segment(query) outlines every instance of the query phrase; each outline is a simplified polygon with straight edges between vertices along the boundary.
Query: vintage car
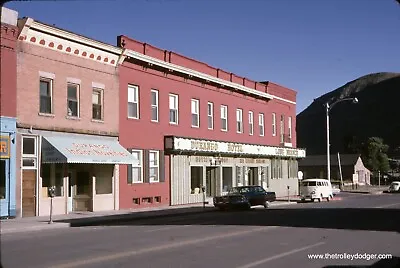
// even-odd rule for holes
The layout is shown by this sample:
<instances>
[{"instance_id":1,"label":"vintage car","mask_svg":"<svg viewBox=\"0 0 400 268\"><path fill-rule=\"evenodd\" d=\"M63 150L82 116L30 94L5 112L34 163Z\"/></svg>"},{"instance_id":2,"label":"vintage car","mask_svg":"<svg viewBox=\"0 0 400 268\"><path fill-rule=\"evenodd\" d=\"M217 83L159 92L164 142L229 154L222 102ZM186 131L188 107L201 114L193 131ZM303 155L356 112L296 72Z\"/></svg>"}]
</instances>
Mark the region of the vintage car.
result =
<instances>
[{"instance_id":1,"label":"vintage car","mask_svg":"<svg viewBox=\"0 0 400 268\"><path fill-rule=\"evenodd\" d=\"M240 208L245 209L249 209L253 206L261 205L268 209L269 205L269 202L272 202L276 200L276 196L275 192L268 192L260 186L241 186L231 188L226 195L222 196L217 196L213 198L214 207L221 209L221 210L226 209Z\"/></svg>"}]
</instances>

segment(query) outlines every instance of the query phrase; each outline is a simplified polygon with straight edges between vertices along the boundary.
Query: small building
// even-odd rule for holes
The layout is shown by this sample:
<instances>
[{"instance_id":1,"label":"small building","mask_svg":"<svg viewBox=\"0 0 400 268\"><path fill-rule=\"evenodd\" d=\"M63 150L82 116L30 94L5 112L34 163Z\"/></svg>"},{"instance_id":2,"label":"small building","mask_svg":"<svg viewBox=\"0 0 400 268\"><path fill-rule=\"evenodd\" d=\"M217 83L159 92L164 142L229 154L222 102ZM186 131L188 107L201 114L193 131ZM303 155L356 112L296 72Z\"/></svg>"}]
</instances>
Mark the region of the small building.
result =
<instances>
[{"instance_id":1,"label":"small building","mask_svg":"<svg viewBox=\"0 0 400 268\"><path fill-rule=\"evenodd\" d=\"M357 183L361 185L369 185L370 183L371 172L365 167L360 155L358 154L344 154L340 156L340 163L342 175L344 183ZM303 172L303 179L312 178L327 178L327 155L309 155L299 161L299 170ZM330 155L331 171L331 181L341 181L338 154Z\"/></svg>"},{"instance_id":2,"label":"small building","mask_svg":"<svg viewBox=\"0 0 400 268\"><path fill-rule=\"evenodd\" d=\"M17 66L16 64L17 54L16 50L19 31L17 26L18 12L2 7L1 6L0 54L1 63L0 84L0 217L16 217L16 178L15 174L16 162L16 125L17 109L16 105L17 97L16 93L17 77Z\"/></svg>"},{"instance_id":3,"label":"small building","mask_svg":"<svg viewBox=\"0 0 400 268\"><path fill-rule=\"evenodd\" d=\"M119 80L117 72L122 49L27 18L19 19L20 32L18 45L17 122L17 209L17 216L44 216L50 213L50 202L49 187L55 187L55 195L53 205L53 214L65 214L77 211L102 211L119 209L119 165L132 163L132 155L119 144Z\"/></svg>"}]
</instances>

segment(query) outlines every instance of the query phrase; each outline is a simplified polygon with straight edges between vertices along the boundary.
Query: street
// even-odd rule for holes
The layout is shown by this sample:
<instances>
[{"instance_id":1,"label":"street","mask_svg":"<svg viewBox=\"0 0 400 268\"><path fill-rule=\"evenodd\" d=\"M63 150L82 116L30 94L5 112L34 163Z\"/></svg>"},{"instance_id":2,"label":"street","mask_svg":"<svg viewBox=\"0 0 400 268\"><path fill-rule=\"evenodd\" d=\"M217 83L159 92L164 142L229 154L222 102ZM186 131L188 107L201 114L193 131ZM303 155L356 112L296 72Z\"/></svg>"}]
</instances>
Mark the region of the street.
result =
<instances>
[{"instance_id":1,"label":"street","mask_svg":"<svg viewBox=\"0 0 400 268\"><path fill-rule=\"evenodd\" d=\"M367 195L341 193L342 200L327 202L303 203L266 209L257 207L249 211L220 211L182 216L174 216L109 223L104 225L73 227L45 232L32 232L1 235L1 259L4 268L41 267L67 268L72 267L172 267L188 267L192 268L213 267L255 268L262 267L324 267L328 268L338 265L347 265L355 267L399 267L400 247L400 194ZM384 260L370 259L357 255L351 260L349 256L345 260L332 254L392 254L393 258ZM322 254L328 259L311 259L308 254Z\"/></svg>"}]
</instances>

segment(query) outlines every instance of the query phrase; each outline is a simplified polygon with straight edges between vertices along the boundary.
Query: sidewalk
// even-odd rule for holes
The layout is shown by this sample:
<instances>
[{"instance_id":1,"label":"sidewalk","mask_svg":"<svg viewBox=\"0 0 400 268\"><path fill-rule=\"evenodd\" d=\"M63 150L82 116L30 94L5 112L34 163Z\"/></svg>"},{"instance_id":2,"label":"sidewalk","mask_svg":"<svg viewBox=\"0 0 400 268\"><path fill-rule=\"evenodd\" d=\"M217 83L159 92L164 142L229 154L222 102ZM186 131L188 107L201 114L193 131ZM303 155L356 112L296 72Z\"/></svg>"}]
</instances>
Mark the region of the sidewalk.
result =
<instances>
[{"instance_id":1,"label":"sidewalk","mask_svg":"<svg viewBox=\"0 0 400 268\"><path fill-rule=\"evenodd\" d=\"M353 193L368 194L381 194L386 190L388 189L388 186L380 186L382 187L374 186L358 186L356 190L354 187L354 189L350 186L345 186L343 190L341 192Z\"/></svg>"},{"instance_id":2,"label":"sidewalk","mask_svg":"<svg viewBox=\"0 0 400 268\"><path fill-rule=\"evenodd\" d=\"M53 215L53 223L49 224L49 216L32 217L1 220L0 223L1 234L50 230L62 228L77 227L89 226L96 223L98 224L117 221L119 222L160 217L177 216L198 213L204 213L218 211L213 207L215 206L207 204L204 209L202 204L189 204L191 205L170 206L125 210L97 212L78 212L65 215ZM292 204L296 204L296 202L278 201L270 203L270 207L273 207Z\"/></svg>"}]
</instances>

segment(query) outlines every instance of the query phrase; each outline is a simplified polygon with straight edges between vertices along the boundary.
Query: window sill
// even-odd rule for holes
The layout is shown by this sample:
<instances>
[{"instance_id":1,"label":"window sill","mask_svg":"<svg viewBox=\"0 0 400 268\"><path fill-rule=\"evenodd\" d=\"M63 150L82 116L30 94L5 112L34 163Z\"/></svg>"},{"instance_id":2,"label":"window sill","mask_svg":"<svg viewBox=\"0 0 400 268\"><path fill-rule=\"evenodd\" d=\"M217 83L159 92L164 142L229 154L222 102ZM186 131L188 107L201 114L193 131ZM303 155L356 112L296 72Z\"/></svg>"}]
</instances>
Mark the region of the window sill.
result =
<instances>
[{"instance_id":1,"label":"window sill","mask_svg":"<svg viewBox=\"0 0 400 268\"><path fill-rule=\"evenodd\" d=\"M42 113L40 112L37 114L40 116L49 117L53 117L54 119L55 115L55 114Z\"/></svg>"},{"instance_id":2,"label":"window sill","mask_svg":"<svg viewBox=\"0 0 400 268\"><path fill-rule=\"evenodd\" d=\"M76 116L67 116L64 118L71 120L81 120L81 118Z\"/></svg>"},{"instance_id":3,"label":"window sill","mask_svg":"<svg viewBox=\"0 0 400 268\"><path fill-rule=\"evenodd\" d=\"M158 124L159 122L160 121L151 120L151 123Z\"/></svg>"},{"instance_id":4,"label":"window sill","mask_svg":"<svg viewBox=\"0 0 400 268\"><path fill-rule=\"evenodd\" d=\"M139 118L131 117L128 116L127 119L130 120L139 120Z\"/></svg>"},{"instance_id":5,"label":"window sill","mask_svg":"<svg viewBox=\"0 0 400 268\"><path fill-rule=\"evenodd\" d=\"M191 128L199 129L201 127L197 126L193 126L192 124Z\"/></svg>"},{"instance_id":6,"label":"window sill","mask_svg":"<svg viewBox=\"0 0 400 268\"><path fill-rule=\"evenodd\" d=\"M104 120L92 119L91 122L98 123L105 123Z\"/></svg>"},{"instance_id":7,"label":"window sill","mask_svg":"<svg viewBox=\"0 0 400 268\"><path fill-rule=\"evenodd\" d=\"M179 126L179 124L177 123L173 123L169 122L169 125L172 126Z\"/></svg>"}]
</instances>

